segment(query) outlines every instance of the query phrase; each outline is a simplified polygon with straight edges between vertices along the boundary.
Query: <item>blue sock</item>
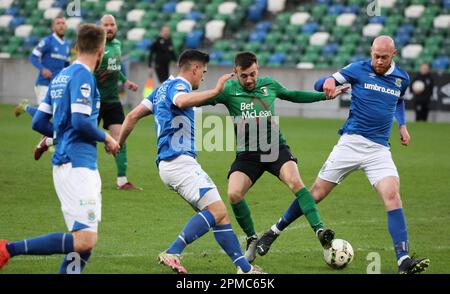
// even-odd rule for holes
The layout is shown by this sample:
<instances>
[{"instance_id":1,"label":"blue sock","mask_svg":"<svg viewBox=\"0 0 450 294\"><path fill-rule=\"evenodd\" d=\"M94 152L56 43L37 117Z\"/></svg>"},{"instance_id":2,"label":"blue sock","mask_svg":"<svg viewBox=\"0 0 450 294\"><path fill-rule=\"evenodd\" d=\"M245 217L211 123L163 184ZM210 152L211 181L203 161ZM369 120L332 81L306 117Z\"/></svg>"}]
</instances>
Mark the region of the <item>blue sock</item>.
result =
<instances>
[{"instance_id":1,"label":"blue sock","mask_svg":"<svg viewBox=\"0 0 450 294\"><path fill-rule=\"evenodd\" d=\"M283 230L290 224L298 218L303 215L303 213L300 207L299 203L297 199L294 199L294 200L285 212L276 225L277 229L281 231Z\"/></svg>"},{"instance_id":2,"label":"blue sock","mask_svg":"<svg viewBox=\"0 0 450 294\"><path fill-rule=\"evenodd\" d=\"M406 222L402 207L388 212L388 228L392 238L394 245L396 255L398 259L408 254L408 234Z\"/></svg>"},{"instance_id":3,"label":"blue sock","mask_svg":"<svg viewBox=\"0 0 450 294\"><path fill-rule=\"evenodd\" d=\"M218 225L213 228L214 235L216 240L222 248L232 260L235 265L240 267L243 272L248 272L251 268L250 264L243 254L241 249L240 244L235 234L232 229L231 224L227 224L225 225Z\"/></svg>"},{"instance_id":4,"label":"blue sock","mask_svg":"<svg viewBox=\"0 0 450 294\"><path fill-rule=\"evenodd\" d=\"M33 117L37 110L37 107L31 106L29 103L25 108L26 112L29 114L30 114L31 117Z\"/></svg>"},{"instance_id":5,"label":"blue sock","mask_svg":"<svg viewBox=\"0 0 450 294\"><path fill-rule=\"evenodd\" d=\"M186 225L181 233L168 249L166 253L175 254L179 254L183 251L186 246L205 234L215 225L215 219L213 215L207 209L193 216Z\"/></svg>"},{"instance_id":6,"label":"blue sock","mask_svg":"<svg viewBox=\"0 0 450 294\"><path fill-rule=\"evenodd\" d=\"M70 253L64 257L63 261L60 266L58 273L61 274L80 274L84 269L91 255L91 252L90 252L79 254L80 261L75 260L76 256L71 256L71 253ZM73 254L77 254L79 253L73 252Z\"/></svg>"},{"instance_id":7,"label":"blue sock","mask_svg":"<svg viewBox=\"0 0 450 294\"><path fill-rule=\"evenodd\" d=\"M66 254L74 251L74 245L73 238L72 234L68 233L62 233L56 232L52 233L31 239L8 243L6 246L9 253L11 257L18 255L48 255L61 253Z\"/></svg>"}]
</instances>

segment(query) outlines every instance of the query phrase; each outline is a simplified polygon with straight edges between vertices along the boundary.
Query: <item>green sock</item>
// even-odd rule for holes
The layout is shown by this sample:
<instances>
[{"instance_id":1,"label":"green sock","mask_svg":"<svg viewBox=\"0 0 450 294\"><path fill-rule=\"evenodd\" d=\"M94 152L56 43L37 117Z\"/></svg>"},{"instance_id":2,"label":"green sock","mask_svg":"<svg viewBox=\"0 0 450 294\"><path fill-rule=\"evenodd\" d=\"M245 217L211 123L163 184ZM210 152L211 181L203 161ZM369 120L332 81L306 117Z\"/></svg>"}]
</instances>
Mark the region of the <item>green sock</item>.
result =
<instances>
[{"instance_id":1,"label":"green sock","mask_svg":"<svg viewBox=\"0 0 450 294\"><path fill-rule=\"evenodd\" d=\"M249 207L245 199L244 199L239 202L235 204L231 204L234 213L237 221L240 226L248 237L256 234L253 221L251 216L251 212Z\"/></svg>"},{"instance_id":2,"label":"green sock","mask_svg":"<svg viewBox=\"0 0 450 294\"><path fill-rule=\"evenodd\" d=\"M122 177L126 176L127 164L127 158L126 145L125 143L115 157L116 164L117 168L117 175L118 177Z\"/></svg>"},{"instance_id":3,"label":"green sock","mask_svg":"<svg viewBox=\"0 0 450 294\"><path fill-rule=\"evenodd\" d=\"M321 220L320 215L317 209L317 206L314 199L306 187L305 187L294 194L298 200L300 206L311 227L315 233L319 229L323 228L324 226Z\"/></svg>"}]
</instances>

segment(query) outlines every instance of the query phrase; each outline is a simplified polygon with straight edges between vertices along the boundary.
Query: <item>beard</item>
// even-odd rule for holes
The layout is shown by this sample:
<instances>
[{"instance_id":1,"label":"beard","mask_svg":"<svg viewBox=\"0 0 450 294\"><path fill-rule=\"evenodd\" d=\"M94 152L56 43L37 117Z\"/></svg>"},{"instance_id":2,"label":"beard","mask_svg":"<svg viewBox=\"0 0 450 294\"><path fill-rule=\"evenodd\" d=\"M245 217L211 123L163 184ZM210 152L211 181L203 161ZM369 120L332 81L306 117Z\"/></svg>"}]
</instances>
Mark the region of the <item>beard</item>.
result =
<instances>
[{"instance_id":1,"label":"beard","mask_svg":"<svg viewBox=\"0 0 450 294\"><path fill-rule=\"evenodd\" d=\"M109 41L111 41L115 38L116 34L116 33L107 32L106 36L106 40Z\"/></svg>"}]
</instances>

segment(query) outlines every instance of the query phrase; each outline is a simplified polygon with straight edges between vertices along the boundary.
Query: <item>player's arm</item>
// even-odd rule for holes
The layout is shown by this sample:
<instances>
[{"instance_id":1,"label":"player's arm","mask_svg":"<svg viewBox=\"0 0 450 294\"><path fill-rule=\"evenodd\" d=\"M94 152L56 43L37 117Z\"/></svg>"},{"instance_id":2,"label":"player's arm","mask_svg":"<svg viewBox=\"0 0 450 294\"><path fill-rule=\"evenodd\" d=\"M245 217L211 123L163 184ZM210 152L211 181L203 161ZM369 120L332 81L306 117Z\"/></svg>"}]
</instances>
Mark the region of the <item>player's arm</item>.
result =
<instances>
[{"instance_id":1,"label":"player's arm","mask_svg":"<svg viewBox=\"0 0 450 294\"><path fill-rule=\"evenodd\" d=\"M44 38L33 50L31 54L29 56L29 60L32 64L33 66L37 68L40 73L46 78L49 79L52 77L52 73L46 68L43 66L41 58L48 50L47 42Z\"/></svg>"},{"instance_id":2,"label":"player's arm","mask_svg":"<svg viewBox=\"0 0 450 294\"><path fill-rule=\"evenodd\" d=\"M180 91L174 95L173 100L173 104L182 109L191 107L204 105L208 100L213 98L219 95L223 91L225 83L234 76L234 72L229 74L226 74L219 78L216 85L214 89L197 92L189 93Z\"/></svg>"},{"instance_id":3,"label":"player's arm","mask_svg":"<svg viewBox=\"0 0 450 294\"><path fill-rule=\"evenodd\" d=\"M49 137L53 137L54 130L53 125L50 121L52 117L52 108L49 94L48 92L43 102L39 106L32 120L32 129L40 133L45 136Z\"/></svg>"},{"instance_id":4,"label":"player's arm","mask_svg":"<svg viewBox=\"0 0 450 294\"><path fill-rule=\"evenodd\" d=\"M122 125L118 141L120 146L124 146L123 145L126 141L126 140L133 130L135 126L140 119L153 113L153 106L151 98L146 98L137 106L130 112L127 115ZM152 92L156 94L156 91Z\"/></svg>"},{"instance_id":5,"label":"player's arm","mask_svg":"<svg viewBox=\"0 0 450 294\"><path fill-rule=\"evenodd\" d=\"M337 88L328 96L324 93L318 92L314 92L294 90L289 90L284 87L277 82L275 82L275 85L278 98L296 103L310 103L329 99L333 99L343 92L346 88Z\"/></svg>"},{"instance_id":6,"label":"player's arm","mask_svg":"<svg viewBox=\"0 0 450 294\"><path fill-rule=\"evenodd\" d=\"M394 116L398 124L400 133L400 140L402 145L406 146L410 143L411 138L407 129L406 122L406 118L405 101L403 97L410 83L409 77L407 75L407 78L402 81L402 89L401 96L397 103L395 111Z\"/></svg>"},{"instance_id":7,"label":"player's arm","mask_svg":"<svg viewBox=\"0 0 450 294\"><path fill-rule=\"evenodd\" d=\"M317 80L314 86L315 91L324 92L326 96L330 97L338 86L346 84L354 84L357 80L358 76L357 75L358 69L360 65L359 63L352 63L335 73L328 77L321 78Z\"/></svg>"}]
</instances>

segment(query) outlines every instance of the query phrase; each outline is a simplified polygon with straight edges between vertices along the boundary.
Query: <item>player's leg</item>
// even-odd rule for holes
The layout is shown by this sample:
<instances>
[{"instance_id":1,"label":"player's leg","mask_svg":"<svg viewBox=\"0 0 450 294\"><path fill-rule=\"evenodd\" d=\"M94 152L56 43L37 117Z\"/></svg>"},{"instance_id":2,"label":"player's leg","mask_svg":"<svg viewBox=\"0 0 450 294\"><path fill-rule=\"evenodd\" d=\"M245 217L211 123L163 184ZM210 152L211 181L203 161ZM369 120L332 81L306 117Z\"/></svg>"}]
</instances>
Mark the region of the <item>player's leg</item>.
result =
<instances>
[{"instance_id":1,"label":"player's leg","mask_svg":"<svg viewBox=\"0 0 450 294\"><path fill-rule=\"evenodd\" d=\"M258 239L252 217L250 208L247 202L244 198L246 194L254 182L256 182L262 173L262 169L258 169L257 165L249 163L246 165L241 161L239 162L235 161L232 166L229 177L227 193L233 212L238 223L246 235L246 249L245 256L251 263L256 257L256 246ZM233 168L239 165L241 166L240 171ZM249 169L254 169L255 172L250 172ZM251 179L249 175L253 175Z\"/></svg>"},{"instance_id":2,"label":"player's leg","mask_svg":"<svg viewBox=\"0 0 450 294\"><path fill-rule=\"evenodd\" d=\"M80 274L84 269L87 263L96 244L97 240L97 233L89 231L76 231L72 233L74 240L74 252L67 254L64 258L59 268L58 273L61 274Z\"/></svg>"},{"instance_id":3,"label":"player's leg","mask_svg":"<svg viewBox=\"0 0 450 294\"><path fill-rule=\"evenodd\" d=\"M121 126L125 118L122 106L120 102L105 104L105 109L103 117L104 124L103 125L104 128L109 130L112 137L116 140L118 140L120 134ZM132 183L128 181L126 173L128 164L127 157L127 147L125 143L119 151L115 157L115 159L117 170L117 179L116 181L117 189L122 190L129 190L138 189Z\"/></svg>"},{"instance_id":4,"label":"player's leg","mask_svg":"<svg viewBox=\"0 0 450 294\"><path fill-rule=\"evenodd\" d=\"M400 273L414 273L423 271L428 266L429 262L427 258L419 260L410 258L408 254L409 249L408 231L403 209L402 202L400 196L400 184L397 169L392 159L391 153L388 148L377 144L373 143L371 154L364 160L362 167L372 186L374 187L381 198L387 211L388 225L388 229L393 242Z\"/></svg>"}]
</instances>

